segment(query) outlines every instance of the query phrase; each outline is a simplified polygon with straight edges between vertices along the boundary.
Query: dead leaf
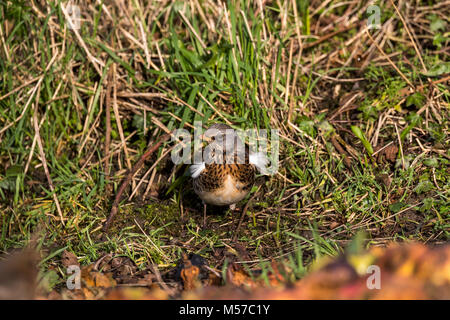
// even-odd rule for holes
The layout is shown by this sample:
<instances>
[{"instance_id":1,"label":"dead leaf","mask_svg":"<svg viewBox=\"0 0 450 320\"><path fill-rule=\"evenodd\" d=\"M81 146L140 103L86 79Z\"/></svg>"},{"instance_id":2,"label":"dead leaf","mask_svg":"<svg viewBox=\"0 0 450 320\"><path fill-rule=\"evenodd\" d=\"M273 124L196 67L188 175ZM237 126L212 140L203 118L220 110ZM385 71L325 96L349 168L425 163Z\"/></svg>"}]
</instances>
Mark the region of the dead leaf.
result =
<instances>
[{"instance_id":1,"label":"dead leaf","mask_svg":"<svg viewBox=\"0 0 450 320\"><path fill-rule=\"evenodd\" d=\"M257 284L244 270L233 263L228 267L226 272L227 276L227 282L239 287L241 286L249 288L255 288L258 286Z\"/></svg>"},{"instance_id":2,"label":"dead leaf","mask_svg":"<svg viewBox=\"0 0 450 320\"><path fill-rule=\"evenodd\" d=\"M100 273L102 272L93 271L93 269L94 265L92 264L90 265L82 268L81 273L81 278L84 283L87 287L97 287L108 288L116 286L117 284L110 273L106 274Z\"/></svg>"},{"instance_id":3,"label":"dead leaf","mask_svg":"<svg viewBox=\"0 0 450 320\"><path fill-rule=\"evenodd\" d=\"M391 144L383 149L382 150L383 147L378 146L374 148L374 152L376 152L380 150L375 156L378 163L382 163L388 161L395 164L399 149L398 146L393 143L391 143Z\"/></svg>"},{"instance_id":4,"label":"dead leaf","mask_svg":"<svg viewBox=\"0 0 450 320\"><path fill-rule=\"evenodd\" d=\"M181 277L183 281L183 284L184 290L192 290L199 287L201 284L199 278L200 271L199 267L192 264L191 259L190 261L184 253L183 258L183 264L181 272Z\"/></svg>"},{"instance_id":5,"label":"dead leaf","mask_svg":"<svg viewBox=\"0 0 450 320\"><path fill-rule=\"evenodd\" d=\"M74 265L79 266L79 264L77 256L73 253L66 250L64 250L61 257L61 262L63 266L67 268L68 267Z\"/></svg>"},{"instance_id":6,"label":"dead leaf","mask_svg":"<svg viewBox=\"0 0 450 320\"><path fill-rule=\"evenodd\" d=\"M392 182L392 180L388 174L383 173L376 176L376 180L380 183L384 184L385 186L389 188Z\"/></svg>"}]
</instances>

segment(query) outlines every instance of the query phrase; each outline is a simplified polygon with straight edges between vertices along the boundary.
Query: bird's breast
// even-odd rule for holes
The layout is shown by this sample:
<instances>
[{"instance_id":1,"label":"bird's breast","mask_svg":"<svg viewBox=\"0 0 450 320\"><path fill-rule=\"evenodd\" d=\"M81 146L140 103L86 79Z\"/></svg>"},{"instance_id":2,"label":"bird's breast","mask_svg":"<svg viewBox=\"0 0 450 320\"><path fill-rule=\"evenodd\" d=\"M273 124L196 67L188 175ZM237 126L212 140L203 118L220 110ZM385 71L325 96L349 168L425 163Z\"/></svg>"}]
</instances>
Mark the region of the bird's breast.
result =
<instances>
[{"instance_id":1,"label":"bird's breast","mask_svg":"<svg viewBox=\"0 0 450 320\"><path fill-rule=\"evenodd\" d=\"M194 188L195 191L199 196L205 203L220 206L230 205L238 202L242 200L249 193L250 189L246 187L243 183L237 180L231 175L227 175L224 179L220 187L213 190L202 190Z\"/></svg>"}]
</instances>

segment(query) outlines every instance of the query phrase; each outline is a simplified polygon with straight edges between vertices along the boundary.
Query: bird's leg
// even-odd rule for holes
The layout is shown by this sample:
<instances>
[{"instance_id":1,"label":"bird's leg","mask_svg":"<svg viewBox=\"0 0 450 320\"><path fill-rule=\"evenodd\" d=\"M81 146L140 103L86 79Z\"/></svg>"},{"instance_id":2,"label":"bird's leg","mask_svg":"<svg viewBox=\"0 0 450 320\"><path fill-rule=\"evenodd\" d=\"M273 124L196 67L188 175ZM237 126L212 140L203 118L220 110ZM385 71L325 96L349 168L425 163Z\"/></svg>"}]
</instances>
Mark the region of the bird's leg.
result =
<instances>
[{"instance_id":1,"label":"bird's leg","mask_svg":"<svg viewBox=\"0 0 450 320\"><path fill-rule=\"evenodd\" d=\"M207 203L203 202L203 228L207 227L206 226L206 204Z\"/></svg>"},{"instance_id":2,"label":"bird's leg","mask_svg":"<svg viewBox=\"0 0 450 320\"><path fill-rule=\"evenodd\" d=\"M236 204L233 204L229 205L229 208L231 212L232 218L232 223L234 223L234 217L236 208Z\"/></svg>"}]
</instances>

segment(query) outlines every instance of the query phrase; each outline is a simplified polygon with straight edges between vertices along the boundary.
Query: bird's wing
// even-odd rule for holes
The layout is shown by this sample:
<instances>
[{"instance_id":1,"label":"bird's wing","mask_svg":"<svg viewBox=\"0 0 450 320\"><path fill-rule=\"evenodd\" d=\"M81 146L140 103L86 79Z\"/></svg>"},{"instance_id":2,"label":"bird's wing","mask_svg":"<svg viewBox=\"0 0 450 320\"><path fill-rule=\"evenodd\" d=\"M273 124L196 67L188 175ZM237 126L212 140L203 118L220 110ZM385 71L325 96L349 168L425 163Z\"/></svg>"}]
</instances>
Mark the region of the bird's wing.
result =
<instances>
[{"instance_id":1,"label":"bird's wing","mask_svg":"<svg viewBox=\"0 0 450 320\"><path fill-rule=\"evenodd\" d=\"M192 164L189 169L192 178L196 178L200 175L203 170L205 170L205 162L202 162L198 164Z\"/></svg>"},{"instance_id":2,"label":"bird's wing","mask_svg":"<svg viewBox=\"0 0 450 320\"><path fill-rule=\"evenodd\" d=\"M267 167L269 163L269 160L265 154L266 153L260 152L256 152L258 153L250 153L249 158L249 162L254 165L255 165L259 172L263 174L267 174Z\"/></svg>"}]
</instances>

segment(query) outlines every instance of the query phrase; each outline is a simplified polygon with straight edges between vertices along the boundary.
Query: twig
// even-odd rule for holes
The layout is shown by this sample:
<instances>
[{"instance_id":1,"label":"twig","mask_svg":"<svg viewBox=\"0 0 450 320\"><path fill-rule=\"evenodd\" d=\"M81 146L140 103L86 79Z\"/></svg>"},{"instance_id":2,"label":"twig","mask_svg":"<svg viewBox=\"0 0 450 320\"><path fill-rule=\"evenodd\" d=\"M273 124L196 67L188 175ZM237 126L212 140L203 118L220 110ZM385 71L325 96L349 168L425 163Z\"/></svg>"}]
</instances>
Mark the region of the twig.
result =
<instances>
[{"instance_id":1,"label":"twig","mask_svg":"<svg viewBox=\"0 0 450 320\"><path fill-rule=\"evenodd\" d=\"M185 16L181 10L180 9L179 14L183 20L194 35L197 40L198 40L201 45L203 49L206 49L206 46L202 39L199 36L196 31L193 27L189 21Z\"/></svg>"},{"instance_id":2,"label":"twig","mask_svg":"<svg viewBox=\"0 0 450 320\"><path fill-rule=\"evenodd\" d=\"M401 155L402 161L402 165L403 171L405 168L405 162L403 152L402 143L398 129L397 125L394 121L394 124L398 140L400 153Z\"/></svg>"},{"instance_id":3,"label":"twig","mask_svg":"<svg viewBox=\"0 0 450 320\"><path fill-rule=\"evenodd\" d=\"M238 234L238 232L240 228L243 221L244 216L245 216L248 209L249 205L254 199L257 195L262 186L263 185L260 185L254 194L247 202L243 209L238 225L234 233L234 235L232 239L233 242L236 241Z\"/></svg>"},{"instance_id":4,"label":"twig","mask_svg":"<svg viewBox=\"0 0 450 320\"><path fill-rule=\"evenodd\" d=\"M104 148L105 156L104 164L105 176L108 177L110 172L109 162L110 158L110 153L111 131L111 96L112 92L113 78L112 73L113 69L110 69L108 78L106 95L105 99L106 109L106 123L105 144Z\"/></svg>"},{"instance_id":5,"label":"twig","mask_svg":"<svg viewBox=\"0 0 450 320\"><path fill-rule=\"evenodd\" d=\"M108 218L104 225L103 230L105 232L107 231L112 221L118 210L118 206L122 195L125 189L136 172L141 168L144 163L152 153L159 149L160 146L172 136L167 133L162 136L159 141L147 150L133 167L125 179L120 186L114 201Z\"/></svg>"},{"instance_id":6,"label":"twig","mask_svg":"<svg viewBox=\"0 0 450 320\"><path fill-rule=\"evenodd\" d=\"M389 62L393 67L399 74L408 84L408 85L414 89L414 87L412 83L409 80L398 68L394 63L386 54L383 50L373 38L368 30L366 30L366 32L368 36L380 52Z\"/></svg>"},{"instance_id":7,"label":"twig","mask_svg":"<svg viewBox=\"0 0 450 320\"><path fill-rule=\"evenodd\" d=\"M416 52L422 65L424 72L427 72L427 70L423 60L420 52L408 27L405 20L404 19L399 10L395 4L392 0L390 0L391 3L395 9L403 24L410 38Z\"/></svg>"},{"instance_id":8,"label":"twig","mask_svg":"<svg viewBox=\"0 0 450 320\"><path fill-rule=\"evenodd\" d=\"M124 142L125 138L120 118L120 114L118 109L117 100L117 88L116 83L117 75L116 70L116 66L115 62L112 66L113 72L113 99L112 104L114 113L116 120L117 128L123 145L125 157L128 169L131 169L131 163L129 155L127 146Z\"/></svg>"},{"instance_id":9,"label":"twig","mask_svg":"<svg viewBox=\"0 0 450 320\"><path fill-rule=\"evenodd\" d=\"M198 91L199 96L203 99L214 112L225 121L228 125L232 125L232 123L221 114L207 99L199 92Z\"/></svg>"},{"instance_id":10,"label":"twig","mask_svg":"<svg viewBox=\"0 0 450 320\"><path fill-rule=\"evenodd\" d=\"M161 286L170 296L174 296L175 292L173 289L169 288L162 278L158 268L155 264L152 264L151 267L158 282Z\"/></svg>"},{"instance_id":11,"label":"twig","mask_svg":"<svg viewBox=\"0 0 450 320\"><path fill-rule=\"evenodd\" d=\"M40 84L41 84L43 80L45 75L50 68L53 64L57 57L57 55L55 55L50 61L47 67L44 72L40 77L35 87L33 88L29 98L25 105L23 110L19 117L17 118L13 121L0 130L0 135L9 128L19 121L25 114L34 96L37 91L38 87L40 88ZM1 97L4 98L5 96Z\"/></svg>"},{"instance_id":12,"label":"twig","mask_svg":"<svg viewBox=\"0 0 450 320\"><path fill-rule=\"evenodd\" d=\"M289 97L290 91L289 93L290 88L289 86L290 82L290 78L292 65L293 51L293 40L290 41L289 59L287 72L286 79L285 98L285 104L288 105L289 101ZM288 115L288 119L290 122L291 118L292 108L290 106ZM293 88L294 86L294 82L292 86Z\"/></svg>"},{"instance_id":13,"label":"twig","mask_svg":"<svg viewBox=\"0 0 450 320\"><path fill-rule=\"evenodd\" d=\"M340 33L348 31L358 26L360 24L352 24L348 26L340 29L334 32L330 33L311 43L305 44L303 47L303 49L307 49L315 46L327 40L328 39L333 37Z\"/></svg>"},{"instance_id":14,"label":"twig","mask_svg":"<svg viewBox=\"0 0 450 320\"><path fill-rule=\"evenodd\" d=\"M135 218L134 221L135 223L141 231L145 236L147 239L156 250L157 251L163 256L166 261L166 262L170 261L169 257L156 245L143 229L139 223L138 223Z\"/></svg>"},{"instance_id":15,"label":"twig","mask_svg":"<svg viewBox=\"0 0 450 320\"><path fill-rule=\"evenodd\" d=\"M43 76L38 76L40 77L36 77L26 82L12 90L4 95L0 97L0 101L4 99L25 87L34 82L40 80L40 78Z\"/></svg>"},{"instance_id":16,"label":"twig","mask_svg":"<svg viewBox=\"0 0 450 320\"><path fill-rule=\"evenodd\" d=\"M82 48L83 48L92 64L99 75L101 78L102 74L102 71L98 65L98 64L103 67L105 66L103 62L97 59L91 54L82 38L79 33L77 29L74 26L71 18L66 9L64 5L61 5L61 9L67 21L71 27L72 31L75 33L76 37L80 44Z\"/></svg>"},{"instance_id":17,"label":"twig","mask_svg":"<svg viewBox=\"0 0 450 320\"><path fill-rule=\"evenodd\" d=\"M136 193L139 188L146 178L150 172L152 172L161 160L169 153L174 149L176 145L174 145L171 147L162 154L153 164L147 171L141 179L139 183L137 185L132 192L132 193L128 199L130 202Z\"/></svg>"}]
</instances>

